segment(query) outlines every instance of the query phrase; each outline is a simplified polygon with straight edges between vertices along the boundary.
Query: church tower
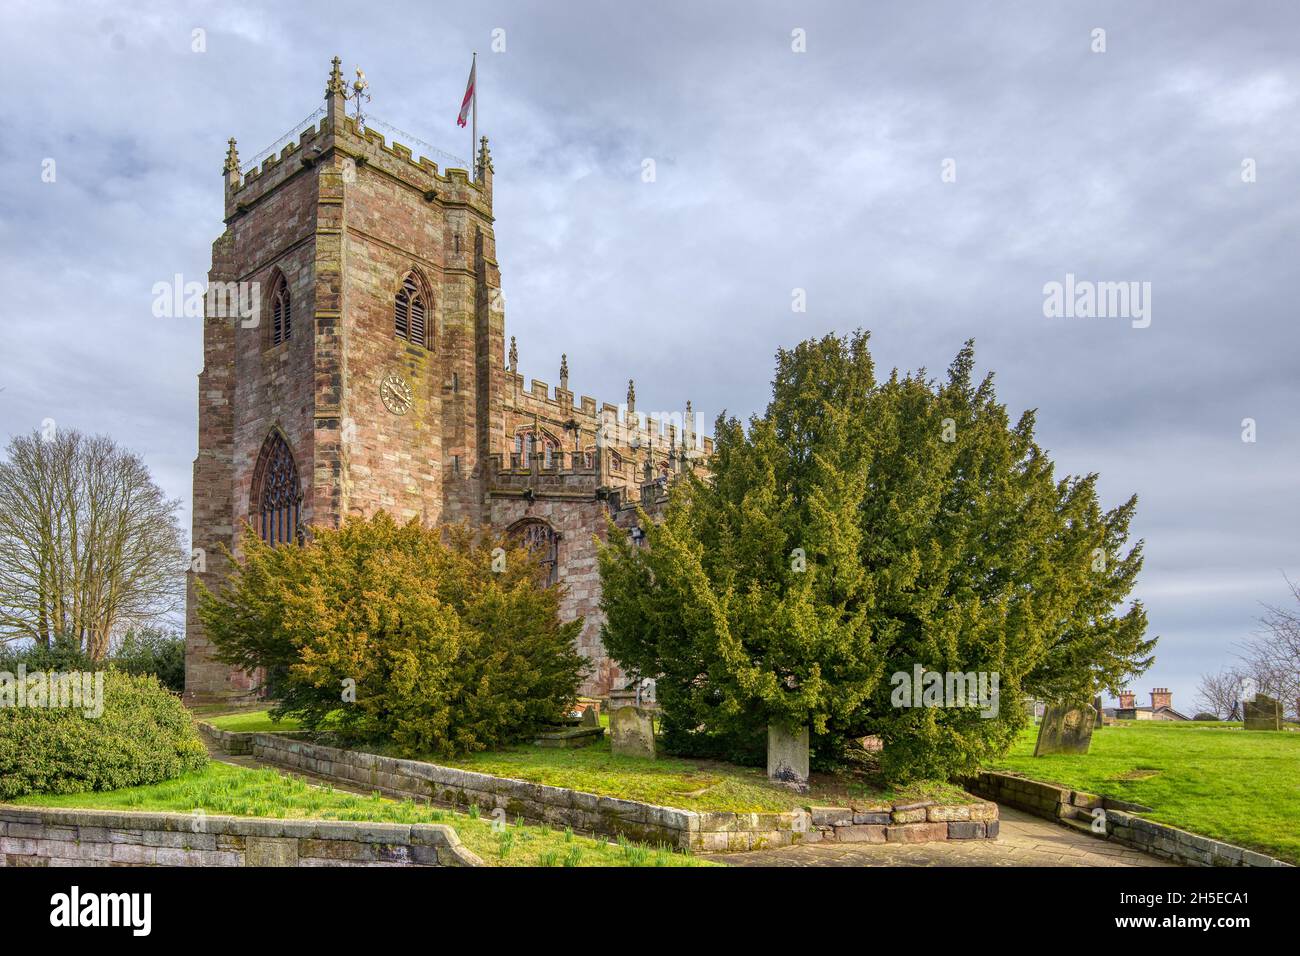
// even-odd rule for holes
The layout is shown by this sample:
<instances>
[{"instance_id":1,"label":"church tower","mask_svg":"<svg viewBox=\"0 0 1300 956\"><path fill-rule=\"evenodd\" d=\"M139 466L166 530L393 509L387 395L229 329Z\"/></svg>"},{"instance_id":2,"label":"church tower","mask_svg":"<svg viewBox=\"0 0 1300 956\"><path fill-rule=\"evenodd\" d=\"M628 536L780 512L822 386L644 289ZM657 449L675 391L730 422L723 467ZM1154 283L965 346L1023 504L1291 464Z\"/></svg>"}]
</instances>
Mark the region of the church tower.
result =
<instances>
[{"instance_id":1,"label":"church tower","mask_svg":"<svg viewBox=\"0 0 1300 956\"><path fill-rule=\"evenodd\" d=\"M195 580L215 589L228 569L221 546L235 550L246 522L273 543L300 540L307 525L335 527L348 515L386 510L399 520L484 522L492 397L505 379L503 314L492 224L492 159L482 139L473 172L440 165L346 114L348 91L336 56L325 90L325 103L283 148L243 171L233 138L224 165L226 230L214 243L208 286L235 283L252 292L253 314L219 315L210 294L204 322L204 366L199 379L199 451L194 465L193 566L187 604L186 698L193 701L233 699L253 693L258 680L214 660L195 613Z\"/></svg>"}]
</instances>

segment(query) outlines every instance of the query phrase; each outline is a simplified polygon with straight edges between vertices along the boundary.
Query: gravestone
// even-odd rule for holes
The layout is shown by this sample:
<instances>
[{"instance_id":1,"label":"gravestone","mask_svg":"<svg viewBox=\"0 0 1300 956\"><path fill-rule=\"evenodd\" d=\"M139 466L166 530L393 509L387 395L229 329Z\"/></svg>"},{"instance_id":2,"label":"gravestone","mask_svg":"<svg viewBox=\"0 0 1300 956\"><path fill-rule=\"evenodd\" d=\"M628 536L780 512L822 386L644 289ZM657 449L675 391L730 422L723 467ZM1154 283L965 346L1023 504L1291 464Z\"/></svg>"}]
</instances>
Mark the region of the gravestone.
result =
<instances>
[{"instance_id":1,"label":"gravestone","mask_svg":"<svg viewBox=\"0 0 1300 956\"><path fill-rule=\"evenodd\" d=\"M633 687L615 688L609 692L607 709L610 714L624 706L637 706L637 690Z\"/></svg>"},{"instance_id":2,"label":"gravestone","mask_svg":"<svg viewBox=\"0 0 1300 956\"><path fill-rule=\"evenodd\" d=\"M1062 753L1067 754L1088 754L1097 713L1090 704L1054 703L1046 707L1040 727L1033 756Z\"/></svg>"},{"instance_id":3,"label":"gravestone","mask_svg":"<svg viewBox=\"0 0 1300 956\"><path fill-rule=\"evenodd\" d=\"M653 730L653 717L649 712L637 707L625 706L613 710L610 714L609 728L611 736L611 749L616 754L654 759L655 755L655 744Z\"/></svg>"},{"instance_id":4,"label":"gravestone","mask_svg":"<svg viewBox=\"0 0 1300 956\"><path fill-rule=\"evenodd\" d=\"M1280 701L1274 699L1266 695L1257 693L1253 701L1244 701L1244 730L1282 730L1282 710Z\"/></svg>"},{"instance_id":5,"label":"gravestone","mask_svg":"<svg viewBox=\"0 0 1300 956\"><path fill-rule=\"evenodd\" d=\"M778 724L771 724L768 729L767 770L769 778L801 793L808 789L809 767L809 729L805 726L795 733Z\"/></svg>"},{"instance_id":6,"label":"gravestone","mask_svg":"<svg viewBox=\"0 0 1300 956\"><path fill-rule=\"evenodd\" d=\"M598 710L594 704L588 704L582 714L580 726L587 727L600 727Z\"/></svg>"}]
</instances>

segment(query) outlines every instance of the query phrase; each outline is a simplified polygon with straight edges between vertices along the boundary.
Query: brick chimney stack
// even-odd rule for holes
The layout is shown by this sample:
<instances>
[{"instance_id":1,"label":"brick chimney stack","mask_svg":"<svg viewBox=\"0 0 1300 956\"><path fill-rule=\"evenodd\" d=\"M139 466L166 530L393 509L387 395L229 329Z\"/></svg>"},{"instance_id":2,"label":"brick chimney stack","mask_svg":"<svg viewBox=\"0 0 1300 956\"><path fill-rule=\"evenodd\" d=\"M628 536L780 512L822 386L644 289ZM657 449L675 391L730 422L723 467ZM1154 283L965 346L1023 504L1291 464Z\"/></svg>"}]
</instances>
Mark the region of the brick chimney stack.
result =
<instances>
[{"instance_id":1,"label":"brick chimney stack","mask_svg":"<svg viewBox=\"0 0 1300 956\"><path fill-rule=\"evenodd\" d=\"M1151 700L1151 707L1153 711L1163 708L1171 708L1172 704L1172 694L1170 690L1166 688L1155 688L1150 692Z\"/></svg>"},{"instance_id":2,"label":"brick chimney stack","mask_svg":"<svg viewBox=\"0 0 1300 956\"><path fill-rule=\"evenodd\" d=\"M1130 691L1120 691L1118 696L1119 700L1119 709L1129 710L1134 708L1135 695Z\"/></svg>"}]
</instances>

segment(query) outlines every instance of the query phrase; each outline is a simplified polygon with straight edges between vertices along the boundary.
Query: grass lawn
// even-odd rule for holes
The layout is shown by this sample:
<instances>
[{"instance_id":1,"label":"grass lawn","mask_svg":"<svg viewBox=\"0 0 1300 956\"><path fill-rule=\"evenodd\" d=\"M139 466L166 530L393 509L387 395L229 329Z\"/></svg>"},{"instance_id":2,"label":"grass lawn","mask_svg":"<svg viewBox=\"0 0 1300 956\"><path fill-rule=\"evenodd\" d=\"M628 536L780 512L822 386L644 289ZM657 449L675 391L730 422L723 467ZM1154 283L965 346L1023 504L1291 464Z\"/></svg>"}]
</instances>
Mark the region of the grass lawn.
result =
<instances>
[{"instance_id":1,"label":"grass lawn","mask_svg":"<svg viewBox=\"0 0 1300 956\"><path fill-rule=\"evenodd\" d=\"M429 757L432 763L687 810L753 812L789 810L810 805L841 805L851 802L876 802L930 799L953 803L970 802L973 798L958 787L944 783L926 782L895 789L881 786L866 776L812 774L811 793L799 795L769 782L762 768L749 768L711 761L666 757L650 760L612 754L608 738L592 746L573 749L542 748L529 745L456 757Z\"/></svg>"},{"instance_id":2,"label":"grass lawn","mask_svg":"<svg viewBox=\"0 0 1300 956\"><path fill-rule=\"evenodd\" d=\"M493 866L697 866L713 864L682 853L625 842L615 844L578 836L569 831L511 821L501 833L493 832L491 818L481 816L473 809L467 814L374 796L361 796L323 786L319 788L269 769L256 770L213 761L203 770L158 784L112 791L53 795L30 795L13 801L18 804L56 807L190 813L197 808L214 815L408 823L443 823L454 827L463 844Z\"/></svg>"},{"instance_id":3,"label":"grass lawn","mask_svg":"<svg viewBox=\"0 0 1300 956\"><path fill-rule=\"evenodd\" d=\"M271 720L268 710L262 709L210 717L196 716L222 730L232 732L264 732L297 730L301 724L295 719L286 717L277 722Z\"/></svg>"},{"instance_id":4,"label":"grass lawn","mask_svg":"<svg viewBox=\"0 0 1300 956\"><path fill-rule=\"evenodd\" d=\"M968 802L975 799L957 786L941 782L923 782L900 788L884 787L868 776L812 774L812 791L801 796L769 782L763 769L742 767L713 761L665 757L653 760L613 755L608 738L592 746L572 749L546 748L526 745L457 757L426 755L416 757L385 750L388 755L420 759L443 765L582 791L695 811L774 812L814 805L842 805L853 802L904 802L926 799L949 803ZM265 710L204 718L225 731L292 730L298 725L288 720L272 724Z\"/></svg>"},{"instance_id":5,"label":"grass lawn","mask_svg":"<svg viewBox=\"0 0 1300 956\"><path fill-rule=\"evenodd\" d=\"M1243 731L1239 724L1132 721L1094 730L1090 754L1032 757L1037 728L1029 728L1006 758L990 765L990 769L1011 770L1036 779L1142 804L1154 810L1145 817L1300 863L1300 731Z\"/></svg>"}]
</instances>

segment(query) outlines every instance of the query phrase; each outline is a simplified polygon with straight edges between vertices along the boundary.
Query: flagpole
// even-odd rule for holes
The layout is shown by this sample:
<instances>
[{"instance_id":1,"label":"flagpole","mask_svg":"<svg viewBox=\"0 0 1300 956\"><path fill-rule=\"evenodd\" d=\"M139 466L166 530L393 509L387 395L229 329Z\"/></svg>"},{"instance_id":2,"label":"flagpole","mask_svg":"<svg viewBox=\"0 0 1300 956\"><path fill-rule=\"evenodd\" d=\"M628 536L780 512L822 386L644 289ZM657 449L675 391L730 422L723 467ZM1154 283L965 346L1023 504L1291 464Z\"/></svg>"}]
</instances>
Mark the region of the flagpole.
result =
<instances>
[{"instance_id":1,"label":"flagpole","mask_svg":"<svg viewBox=\"0 0 1300 956\"><path fill-rule=\"evenodd\" d=\"M474 86L472 98L472 110L473 120L472 124L471 163L475 181L479 178L477 155L476 149L478 140L477 127L477 97L476 52L473 52L472 73L474 80Z\"/></svg>"}]
</instances>

